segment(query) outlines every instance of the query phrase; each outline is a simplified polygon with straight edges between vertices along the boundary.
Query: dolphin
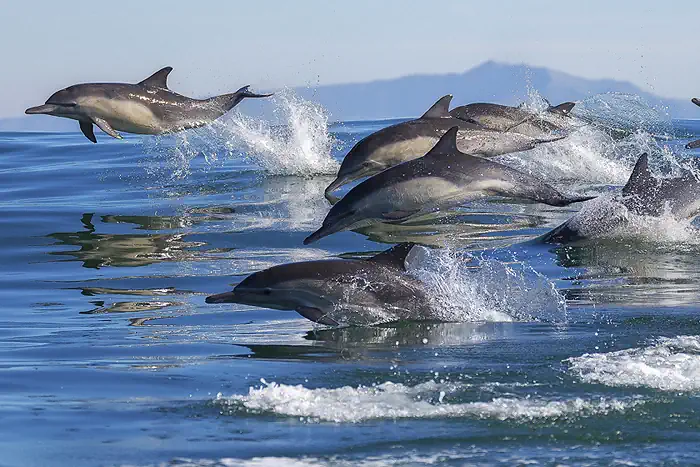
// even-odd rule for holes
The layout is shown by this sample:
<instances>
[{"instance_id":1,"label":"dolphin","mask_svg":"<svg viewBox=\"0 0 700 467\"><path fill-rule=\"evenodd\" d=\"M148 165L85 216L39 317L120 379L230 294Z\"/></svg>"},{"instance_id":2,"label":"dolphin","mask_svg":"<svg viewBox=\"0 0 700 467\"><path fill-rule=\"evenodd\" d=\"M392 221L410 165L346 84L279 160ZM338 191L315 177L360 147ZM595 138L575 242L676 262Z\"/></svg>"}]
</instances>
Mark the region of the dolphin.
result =
<instances>
[{"instance_id":1,"label":"dolphin","mask_svg":"<svg viewBox=\"0 0 700 467\"><path fill-rule=\"evenodd\" d=\"M406 274L405 261L414 245L410 243L402 243L368 259L333 259L299 262L280 265L254 273L243 280L231 291L207 297L205 303L236 303L280 310L294 310L309 320L325 325L336 326L346 321L340 317L355 314L368 324L405 319L421 320L422 316L429 317L429 301L421 282Z\"/></svg>"},{"instance_id":2,"label":"dolphin","mask_svg":"<svg viewBox=\"0 0 700 467\"><path fill-rule=\"evenodd\" d=\"M512 132L501 132L485 128L479 124L450 116L449 107L453 95L447 95L442 97L425 112L421 117L384 128L360 140L346 155L339 170L337 177L325 190L327 195L343 185L358 179L371 176L400 163L420 157L427 153L450 128L457 126L459 130L458 135L458 148L464 153L488 157L533 149L537 144L560 140L563 136L550 136L538 139Z\"/></svg>"},{"instance_id":3,"label":"dolphin","mask_svg":"<svg viewBox=\"0 0 700 467\"><path fill-rule=\"evenodd\" d=\"M589 200L593 197L567 197L537 178L495 162L460 152L457 147L458 126L447 132L425 156L402 163L364 181L354 187L332 207L319 229L304 240L305 245L336 232L360 228L379 222L402 222L421 215L457 206L465 202L493 195L527 199L555 206L564 206L577 202Z\"/></svg>"},{"instance_id":4,"label":"dolphin","mask_svg":"<svg viewBox=\"0 0 700 467\"><path fill-rule=\"evenodd\" d=\"M137 84L119 83L99 83L77 84L56 92L42 105L26 109L25 114L44 114L73 119L79 121L81 131L93 143L97 142L94 132L93 124L98 126L102 131L115 138L122 139L118 131L140 134L155 135L176 132L209 124L230 110L246 97L257 98L270 96L272 94L256 94L249 91L249 86L245 86L234 93L221 95L206 99L195 99L180 95L168 89L167 78L173 67L165 67Z\"/></svg>"},{"instance_id":5,"label":"dolphin","mask_svg":"<svg viewBox=\"0 0 700 467\"><path fill-rule=\"evenodd\" d=\"M630 212L636 215L658 217L665 214L680 220L685 219L691 219L700 213L700 180L689 170L684 170L680 177L663 179L655 177L651 172L648 166L648 154L644 153L639 158L627 183L623 188L619 202ZM542 236L538 240L547 243L569 243L587 238L585 230L591 230L590 221L586 219L582 220L576 215L564 223ZM610 231L626 223L629 219L624 215L617 215L605 212L603 226L594 226L598 230Z\"/></svg>"},{"instance_id":6,"label":"dolphin","mask_svg":"<svg viewBox=\"0 0 700 467\"><path fill-rule=\"evenodd\" d=\"M700 140L696 140L687 144L686 147L688 149L693 149L700 148ZM699 106L700 106L700 99L696 98L691 99L691 101L695 104Z\"/></svg>"},{"instance_id":7,"label":"dolphin","mask_svg":"<svg viewBox=\"0 0 700 467\"><path fill-rule=\"evenodd\" d=\"M535 138L542 138L549 134L563 131L564 129L544 119L535 113L514 107L490 103L474 103L454 108L450 113L453 117L479 124L485 128L501 131L511 131ZM545 111L555 115L568 117L575 104L574 102L566 102L556 106L551 106Z\"/></svg>"}]
</instances>

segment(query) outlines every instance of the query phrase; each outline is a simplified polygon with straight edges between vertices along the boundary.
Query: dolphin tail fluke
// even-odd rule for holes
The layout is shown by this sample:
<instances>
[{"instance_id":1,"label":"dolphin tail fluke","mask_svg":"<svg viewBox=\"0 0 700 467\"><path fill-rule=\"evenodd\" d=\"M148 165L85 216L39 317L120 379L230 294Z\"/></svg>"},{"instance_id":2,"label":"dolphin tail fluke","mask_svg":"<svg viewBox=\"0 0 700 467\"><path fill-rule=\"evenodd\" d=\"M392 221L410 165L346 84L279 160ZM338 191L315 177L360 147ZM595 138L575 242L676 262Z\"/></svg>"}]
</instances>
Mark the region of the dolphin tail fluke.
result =
<instances>
[{"instance_id":1,"label":"dolphin tail fluke","mask_svg":"<svg viewBox=\"0 0 700 467\"><path fill-rule=\"evenodd\" d=\"M564 203L562 206L566 206L572 204L580 202L583 202L591 200L597 198L597 196L578 196L574 197L565 198Z\"/></svg>"},{"instance_id":2,"label":"dolphin tail fluke","mask_svg":"<svg viewBox=\"0 0 700 467\"><path fill-rule=\"evenodd\" d=\"M700 140L695 140L697 141L693 141L687 144L686 147L688 149L695 149L700 148Z\"/></svg>"},{"instance_id":3,"label":"dolphin tail fluke","mask_svg":"<svg viewBox=\"0 0 700 467\"><path fill-rule=\"evenodd\" d=\"M230 110L243 100L245 98L261 98L273 96L273 93L265 94L260 94L254 93L249 90L250 85L246 85L234 93L217 96L208 99L209 102L222 108L226 112Z\"/></svg>"},{"instance_id":4,"label":"dolphin tail fluke","mask_svg":"<svg viewBox=\"0 0 700 467\"><path fill-rule=\"evenodd\" d=\"M700 99L696 98L692 98L691 101L695 104L699 106L700 106Z\"/></svg>"},{"instance_id":5,"label":"dolphin tail fluke","mask_svg":"<svg viewBox=\"0 0 700 467\"><path fill-rule=\"evenodd\" d=\"M553 193L549 196L545 197L536 197L536 200L545 204L552 205L550 206L564 207L575 203L589 201L589 200L597 198L597 196L573 196L571 197L557 193Z\"/></svg>"},{"instance_id":6,"label":"dolphin tail fluke","mask_svg":"<svg viewBox=\"0 0 700 467\"><path fill-rule=\"evenodd\" d=\"M250 86L251 85L246 85L238 90L233 94L237 94L243 98L260 98L269 97L273 95L275 93L260 94L254 93L249 90Z\"/></svg>"},{"instance_id":7,"label":"dolphin tail fluke","mask_svg":"<svg viewBox=\"0 0 700 467\"><path fill-rule=\"evenodd\" d=\"M556 106L550 106L546 111L553 113L563 116L570 116L570 114L575 105L575 102L565 102Z\"/></svg>"},{"instance_id":8,"label":"dolphin tail fluke","mask_svg":"<svg viewBox=\"0 0 700 467\"><path fill-rule=\"evenodd\" d=\"M535 139L534 144L541 144L555 142L566 138L569 135L557 135L552 137Z\"/></svg>"}]
</instances>

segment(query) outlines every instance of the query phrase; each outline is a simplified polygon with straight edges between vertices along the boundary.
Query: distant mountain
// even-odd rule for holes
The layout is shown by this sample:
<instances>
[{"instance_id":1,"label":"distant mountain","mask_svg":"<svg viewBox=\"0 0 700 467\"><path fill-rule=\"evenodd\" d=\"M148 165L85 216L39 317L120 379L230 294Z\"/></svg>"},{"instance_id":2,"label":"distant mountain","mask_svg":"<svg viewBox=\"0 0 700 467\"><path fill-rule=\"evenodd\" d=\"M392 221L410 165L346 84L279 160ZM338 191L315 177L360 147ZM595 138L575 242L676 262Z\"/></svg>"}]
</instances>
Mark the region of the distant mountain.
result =
<instances>
[{"instance_id":1,"label":"distant mountain","mask_svg":"<svg viewBox=\"0 0 700 467\"><path fill-rule=\"evenodd\" d=\"M533 67L522 64L506 64L489 61L462 73L454 73L435 75L416 75L364 83L325 85L312 88L298 88L294 90L303 98L319 103L326 108L332 121L373 119L417 116L421 114L439 97L446 94L454 94L454 106L472 102L495 102L515 106L528 98L528 88L534 89L554 104L566 101L581 100L592 95L609 92L617 92L640 95L653 106L662 108L673 118L700 118L699 109L690 102L690 95L687 100L661 98L643 90L628 82L609 79L591 80L540 67ZM18 118L0 119L0 131L78 131L77 122L64 119L42 116L23 116ZM251 116L270 118L273 114L272 105L264 100L245 100L236 109Z\"/></svg>"},{"instance_id":2,"label":"distant mountain","mask_svg":"<svg viewBox=\"0 0 700 467\"><path fill-rule=\"evenodd\" d=\"M528 98L528 87L536 90L554 104L566 101L576 101L599 93L616 92L640 95L653 106L662 106L672 118L700 118L700 109L690 102L691 95L685 100L661 98L645 91L628 82L607 79L591 80L544 68L497 63L490 61L464 72L436 75L416 75L364 83L321 86L317 88L297 90L302 97L321 103L329 112L334 120L346 120L417 116L421 114L439 97L446 94L454 94L453 106L473 102L494 102L515 106Z\"/></svg>"}]
</instances>

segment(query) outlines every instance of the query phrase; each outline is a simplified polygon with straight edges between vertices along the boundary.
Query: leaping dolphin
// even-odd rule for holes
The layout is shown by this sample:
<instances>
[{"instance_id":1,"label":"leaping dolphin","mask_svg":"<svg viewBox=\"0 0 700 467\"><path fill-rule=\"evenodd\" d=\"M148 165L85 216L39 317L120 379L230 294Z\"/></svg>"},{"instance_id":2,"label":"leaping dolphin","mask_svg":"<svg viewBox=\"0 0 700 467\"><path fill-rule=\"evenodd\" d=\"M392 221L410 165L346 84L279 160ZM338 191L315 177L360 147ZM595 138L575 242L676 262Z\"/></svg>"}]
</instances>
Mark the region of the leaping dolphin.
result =
<instances>
[{"instance_id":1,"label":"leaping dolphin","mask_svg":"<svg viewBox=\"0 0 700 467\"><path fill-rule=\"evenodd\" d=\"M700 140L696 140L687 144L686 147L688 149L693 149L700 148ZM700 99L694 97L691 101L695 104L699 106L700 106Z\"/></svg>"},{"instance_id":2,"label":"leaping dolphin","mask_svg":"<svg viewBox=\"0 0 700 467\"><path fill-rule=\"evenodd\" d=\"M417 320L430 319L429 302L422 283L406 274L405 261L414 244L402 243L367 260L357 259L335 259L299 262L275 266L248 276L231 291L207 297L205 303L236 303L281 310L293 310L312 321L331 326L342 324L346 321L343 317L351 316L354 324L368 324L405 319Z\"/></svg>"},{"instance_id":3,"label":"leaping dolphin","mask_svg":"<svg viewBox=\"0 0 700 467\"><path fill-rule=\"evenodd\" d=\"M551 135L539 139L512 132L504 132L488 129L476 123L462 120L450 115L449 108L452 96L447 94L441 98L426 111L420 118L393 125L382 129L360 140L346 155L339 170L337 177L324 191L328 194L344 185L358 179L371 176L396 165L425 155L449 129L456 126L459 130L457 141L460 152L488 157L532 149L538 144L559 140L565 136Z\"/></svg>"},{"instance_id":4,"label":"leaping dolphin","mask_svg":"<svg viewBox=\"0 0 700 467\"><path fill-rule=\"evenodd\" d=\"M700 214L700 181L690 170L684 170L680 177L668 179L658 178L653 175L648 166L648 156L645 152L639 158L627 183L623 188L619 202L630 212L637 215L657 217L667 213L678 219L690 219ZM568 243L584 239L588 236L585 231L591 231L591 219L580 219L578 214L538 239L547 243ZM601 230L606 232L624 225L629 219L624 215L615 215L605 212L602 226L593 226L597 232Z\"/></svg>"},{"instance_id":5,"label":"leaping dolphin","mask_svg":"<svg viewBox=\"0 0 700 467\"><path fill-rule=\"evenodd\" d=\"M542 138L557 132L561 132L564 129L543 119L538 114L514 107L490 103L474 103L454 108L449 114L454 117L479 124L486 128L501 131L510 131L536 138ZM575 104L574 102L566 102L556 106L551 106L545 111L551 114L568 117Z\"/></svg>"},{"instance_id":6,"label":"leaping dolphin","mask_svg":"<svg viewBox=\"0 0 700 467\"><path fill-rule=\"evenodd\" d=\"M81 132L93 143L97 143L92 124L97 125L102 131L115 138L122 138L118 131L152 135L176 132L209 124L230 110L246 97L257 98L270 96L272 94L256 94L249 91L249 86L245 86L234 93L221 95L206 99L195 99L180 95L168 89L166 80L173 67L165 67L137 84L119 83L97 83L77 84L56 92L42 105L26 109L25 114L44 114L79 120Z\"/></svg>"},{"instance_id":7,"label":"leaping dolphin","mask_svg":"<svg viewBox=\"0 0 700 467\"><path fill-rule=\"evenodd\" d=\"M401 222L420 215L457 206L466 202L491 195L532 200L555 206L565 206L572 203L589 200L593 197L567 197L537 178L495 162L460 152L457 147L458 127L452 127L425 156L392 167L355 186L338 202L331 209L320 228L305 239L303 244L309 244L333 233L359 228L379 222Z\"/></svg>"}]
</instances>

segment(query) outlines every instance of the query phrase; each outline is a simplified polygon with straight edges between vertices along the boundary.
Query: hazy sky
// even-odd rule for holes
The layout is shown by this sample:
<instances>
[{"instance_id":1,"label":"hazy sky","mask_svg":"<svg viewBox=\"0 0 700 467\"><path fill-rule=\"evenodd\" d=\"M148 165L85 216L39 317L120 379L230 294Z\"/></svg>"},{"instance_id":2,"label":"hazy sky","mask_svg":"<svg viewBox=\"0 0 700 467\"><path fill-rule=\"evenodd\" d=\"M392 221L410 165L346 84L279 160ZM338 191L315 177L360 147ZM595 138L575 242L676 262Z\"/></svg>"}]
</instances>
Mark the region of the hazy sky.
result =
<instances>
[{"instance_id":1,"label":"hazy sky","mask_svg":"<svg viewBox=\"0 0 700 467\"><path fill-rule=\"evenodd\" d=\"M3 66L0 72L0 117L21 115L26 107L43 103L52 92L73 83L96 81L138 81L164 65L174 66L169 85L181 93L200 96L232 91L245 84L263 88L363 81L419 73L460 72L488 60L544 66L588 78L613 78L630 81L664 97L688 98L700 94L700 43L696 21L700 16L700 0L658 1L539 0L485 1L330 0L186 1L120 0L114 1L0 0L0 39Z\"/></svg>"}]
</instances>

